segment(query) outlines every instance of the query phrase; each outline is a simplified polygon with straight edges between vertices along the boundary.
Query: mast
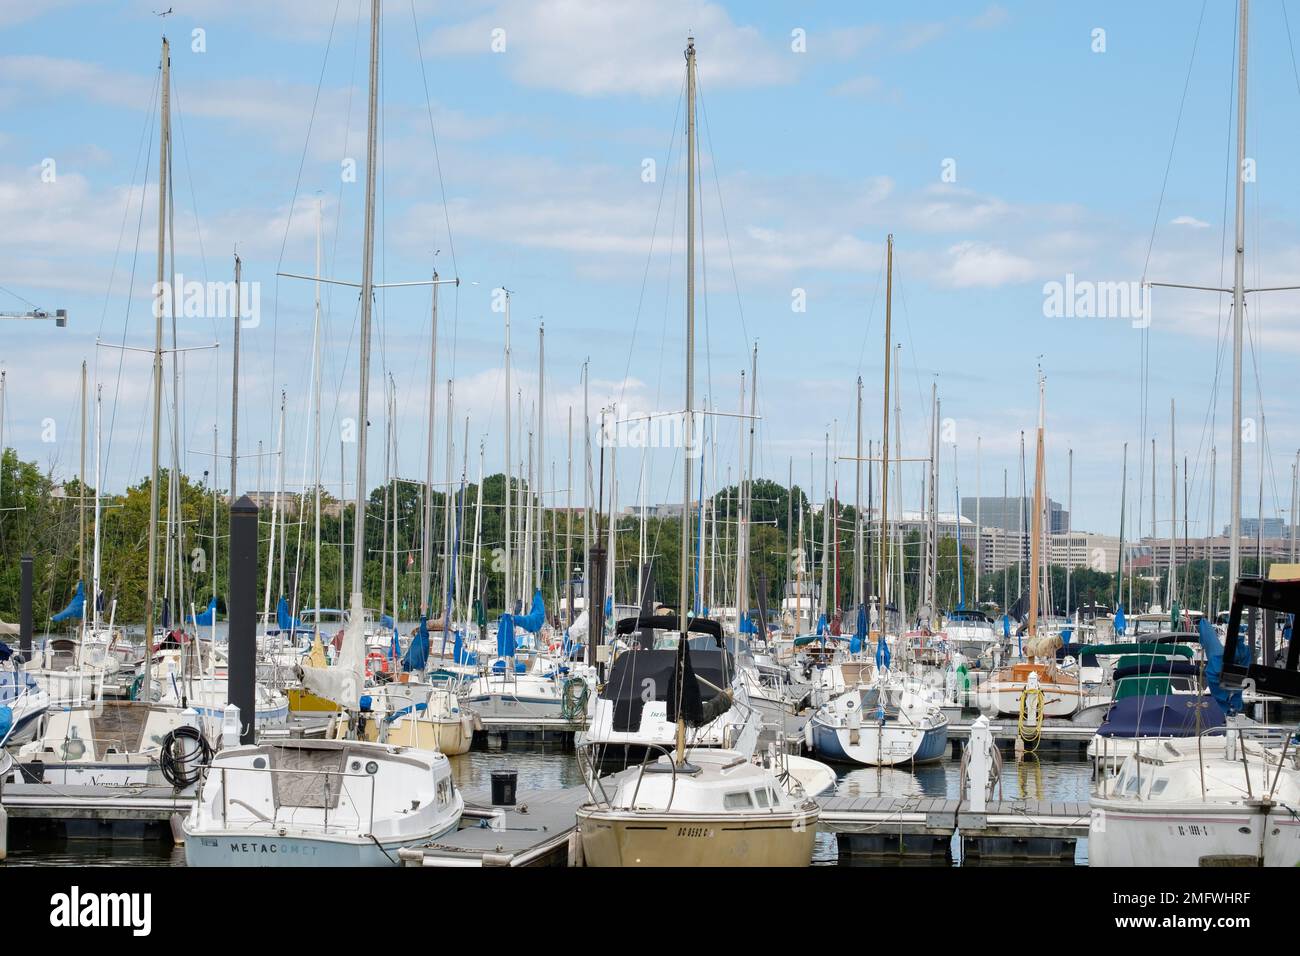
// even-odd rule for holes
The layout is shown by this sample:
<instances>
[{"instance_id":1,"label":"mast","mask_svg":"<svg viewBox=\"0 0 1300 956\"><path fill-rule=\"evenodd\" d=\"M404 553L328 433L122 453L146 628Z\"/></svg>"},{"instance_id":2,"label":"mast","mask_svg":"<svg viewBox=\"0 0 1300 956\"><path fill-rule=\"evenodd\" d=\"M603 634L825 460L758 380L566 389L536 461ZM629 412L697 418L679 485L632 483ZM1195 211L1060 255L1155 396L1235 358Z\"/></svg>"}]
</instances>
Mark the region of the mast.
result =
<instances>
[{"instance_id":1,"label":"mast","mask_svg":"<svg viewBox=\"0 0 1300 956\"><path fill-rule=\"evenodd\" d=\"M1168 589L1169 595L1168 605L1171 611L1178 595L1177 582L1177 557L1176 550L1177 528L1177 467L1175 445L1175 403L1171 397L1170 407L1171 495L1171 518Z\"/></svg>"},{"instance_id":2,"label":"mast","mask_svg":"<svg viewBox=\"0 0 1300 956\"><path fill-rule=\"evenodd\" d=\"M78 562L78 578L84 587L85 575L85 556L86 512L85 508L86 498L86 434L88 398L87 393L87 362L83 360L81 368L81 419L79 453L80 457L78 509L79 513ZM83 633L86 616L83 610L82 619Z\"/></svg>"},{"instance_id":3,"label":"mast","mask_svg":"<svg viewBox=\"0 0 1300 956\"><path fill-rule=\"evenodd\" d=\"M567 448L567 478L566 490L567 494L565 544L564 577L568 615L567 625L571 626L574 619L573 594L571 583L572 571L572 556L573 476L572 404L568 409Z\"/></svg>"},{"instance_id":4,"label":"mast","mask_svg":"<svg viewBox=\"0 0 1300 956\"><path fill-rule=\"evenodd\" d=\"M323 212L321 201L317 202L316 254L316 277L314 295L314 330L313 334L314 360L313 402L314 432L314 568L313 603L315 610L315 629L319 631L321 601L321 464L322 460L321 437L321 382L323 375L321 364L322 352L321 303L320 275L321 271Z\"/></svg>"},{"instance_id":5,"label":"mast","mask_svg":"<svg viewBox=\"0 0 1300 956\"><path fill-rule=\"evenodd\" d=\"M357 431L357 453L352 580L352 602L361 603L365 559L366 487L366 458L371 339L377 136L380 0L371 0L371 20L366 175L361 296L360 364Z\"/></svg>"},{"instance_id":6,"label":"mast","mask_svg":"<svg viewBox=\"0 0 1300 956\"><path fill-rule=\"evenodd\" d=\"M1126 517L1127 467L1127 442L1123 444L1121 488L1121 512L1119 542L1117 584L1117 605L1122 606L1124 594L1125 523Z\"/></svg>"},{"instance_id":7,"label":"mast","mask_svg":"<svg viewBox=\"0 0 1300 956\"><path fill-rule=\"evenodd\" d=\"M980 595L982 562L981 482L981 453L982 437L977 435L976 507L975 533L975 609L979 610L981 600ZM961 503L959 497L958 504L958 522L961 518Z\"/></svg>"},{"instance_id":8,"label":"mast","mask_svg":"<svg viewBox=\"0 0 1300 956\"><path fill-rule=\"evenodd\" d=\"M155 594L157 579L159 496L159 454L162 396L163 303L155 302L156 317L153 371L153 413L151 455L150 506L148 534L147 583L145 599L145 649L142 686L146 699L150 696L152 683L151 664L156 615ZM160 98L161 118L159 148L159 173L157 265L157 287L165 298L166 304L174 309L173 296L165 291L165 235L168 189L170 121L169 109L170 59L168 42L165 36L162 41Z\"/></svg>"},{"instance_id":9,"label":"mast","mask_svg":"<svg viewBox=\"0 0 1300 956\"><path fill-rule=\"evenodd\" d=\"M232 384L230 501L232 505L237 499L238 443L238 433L239 407L238 400L240 341L241 280L242 262L237 252L234 256L235 297L235 312L233 330ZM318 226L317 274L319 275L319 223ZM319 282L317 288L317 311L319 311Z\"/></svg>"},{"instance_id":10,"label":"mast","mask_svg":"<svg viewBox=\"0 0 1300 956\"><path fill-rule=\"evenodd\" d=\"M97 384L97 394L95 410L95 465L94 530L92 565L93 577L91 591L93 629L98 632L99 620L99 604L101 549L101 537L100 528L101 506L100 487L102 482L101 469L102 422L101 417L102 386Z\"/></svg>"},{"instance_id":11,"label":"mast","mask_svg":"<svg viewBox=\"0 0 1300 956\"><path fill-rule=\"evenodd\" d=\"M879 602L881 633L884 633L886 595L888 583L888 575L886 557L888 518L889 414L889 408L892 355L892 279L893 237L890 233L887 238L887 267L884 346L884 368L881 461L881 503L880 507L881 527L878 554L878 571L880 578L878 597Z\"/></svg>"},{"instance_id":12,"label":"mast","mask_svg":"<svg viewBox=\"0 0 1300 956\"><path fill-rule=\"evenodd\" d=\"M537 515L535 533L534 589L541 589L543 581L543 558L542 535L544 523L544 511L545 443L545 342L544 322L539 325L538 336L539 349L538 362L538 382L536 457L536 489Z\"/></svg>"},{"instance_id":13,"label":"mast","mask_svg":"<svg viewBox=\"0 0 1300 956\"><path fill-rule=\"evenodd\" d=\"M745 370L741 370L740 399L739 403L737 464L738 474L736 508L735 512L736 530L736 577L735 608L737 615L737 626L743 612L744 586L746 574L744 536L745 530L744 517L745 485L745 436L743 424L747 383Z\"/></svg>"},{"instance_id":14,"label":"mast","mask_svg":"<svg viewBox=\"0 0 1300 956\"><path fill-rule=\"evenodd\" d=\"M1073 552L1072 529L1073 506L1072 501L1073 473L1073 450L1071 447L1068 451L1067 515L1067 524L1066 535L1067 539L1066 554L1067 558L1065 572L1065 614L1068 620L1070 613L1071 583L1071 573L1074 560Z\"/></svg>"},{"instance_id":15,"label":"mast","mask_svg":"<svg viewBox=\"0 0 1300 956\"><path fill-rule=\"evenodd\" d=\"M504 517L504 540L503 544L504 558L504 612L511 615L514 610L514 598L511 559L512 544L511 537L511 478L512 474L511 393L510 300L510 291L505 289L505 334L504 357L505 396L504 405L504 486L503 495Z\"/></svg>"},{"instance_id":16,"label":"mast","mask_svg":"<svg viewBox=\"0 0 1300 956\"><path fill-rule=\"evenodd\" d=\"M863 605L863 530L862 507L862 395L863 385L862 378L859 374L856 385L856 420L855 487L854 600L856 606Z\"/></svg>"},{"instance_id":17,"label":"mast","mask_svg":"<svg viewBox=\"0 0 1300 956\"><path fill-rule=\"evenodd\" d=\"M438 276L435 269L433 276L435 283L432 288L426 447L426 477L424 493L419 607L421 616L427 618L431 608L431 577L432 571L431 544L433 532L434 445L437 380Z\"/></svg>"},{"instance_id":18,"label":"mast","mask_svg":"<svg viewBox=\"0 0 1300 956\"><path fill-rule=\"evenodd\" d=\"M1030 602L1028 626L1028 637L1036 637L1039 606L1039 560L1042 530L1042 498L1044 474L1045 381L1040 371L1039 378L1039 410L1036 445L1036 455L1034 497L1034 509L1032 519L1032 533L1030 571Z\"/></svg>"},{"instance_id":19,"label":"mast","mask_svg":"<svg viewBox=\"0 0 1300 956\"><path fill-rule=\"evenodd\" d=\"M690 606L690 584L688 570L690 547L690 509L692 494L692 459L695 452L693 436L695 283L695 206L696 66L694 38L688 37L685 54L687 66L686 86L687 110L687 264L686 287L684 442L683 463L683 507L681 523L679 604L680 640L686 642L688 638L688 610ZM685 724L679 706L676 739L676 759L679 766L685 763ZM684 678L679 669L678 681ZM680 684L677 691L680 701L681 689Z\"/></svg>"},{"instance_id":20,"label":"mast","mask_svg":"<svg viewBox=\"0 0 1300 956\"><path fill-rule=\"evenodd\" d=\"M1231 475L1231 500L1229 588L1234 587L1240 573L1241 497L1242 487L1242 366L1243 344L1245 216L1245 195L1243 169L1246 156L1246 132L1248 29L1248 0L1239 0L1239 29L1236 180L1235 197L1235 246L1233 300L1233 401Z\"/></svg>"}]
</instances>

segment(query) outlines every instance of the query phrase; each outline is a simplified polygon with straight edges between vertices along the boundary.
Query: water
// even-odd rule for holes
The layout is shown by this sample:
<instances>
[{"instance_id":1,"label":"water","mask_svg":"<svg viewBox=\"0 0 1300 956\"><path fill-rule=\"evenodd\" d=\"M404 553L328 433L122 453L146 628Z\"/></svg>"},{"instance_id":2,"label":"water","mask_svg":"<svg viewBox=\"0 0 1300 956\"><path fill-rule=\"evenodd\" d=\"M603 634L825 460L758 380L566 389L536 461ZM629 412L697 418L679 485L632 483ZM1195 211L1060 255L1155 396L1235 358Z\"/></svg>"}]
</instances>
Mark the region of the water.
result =
<instances>
[{"instance_id":1,"label":"water","mask_svg":"<svg viewBox=\"0 0 1300 956\"><path fill-rule=\"evenodd\" d=\"M85 866L184 866L184 848L173 846L169 834L161 833L156 841L67 840L61 836L20 837L11 826L8 865ZM488 790L493 770L516 769L521 790L562 788L581 784L582 778L574 753L511 750L479 751L451 758L454 780L462 790ZM837 768L837 795L858 797L905 796L956 798L960 787L959 762L948 759L918 768ZM1008 757L1003 764L1001 798L1008 800L1023 799L1088 802L1092 765L1084 759L1029 755L1019 763ZM819 832L813 858L814 865L834 865L839 861L835 835ZM1077 843L1075 864L1086 865L1086 839ZM954 837L953 860L960 860L960 842Z\"/></svg>"}]
</instances>

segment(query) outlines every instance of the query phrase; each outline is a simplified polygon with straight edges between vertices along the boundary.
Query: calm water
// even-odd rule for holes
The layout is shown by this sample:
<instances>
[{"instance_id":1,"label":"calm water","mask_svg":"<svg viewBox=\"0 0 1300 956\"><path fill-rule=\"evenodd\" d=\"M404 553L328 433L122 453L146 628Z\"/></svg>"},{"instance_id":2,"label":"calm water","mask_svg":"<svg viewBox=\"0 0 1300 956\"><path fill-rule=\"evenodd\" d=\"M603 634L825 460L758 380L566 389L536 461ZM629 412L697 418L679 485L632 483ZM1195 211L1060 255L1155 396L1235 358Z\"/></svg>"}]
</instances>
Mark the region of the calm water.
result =
<instances>
[{"instance_id":1,"label":"calm water","mask_svg":"<svg viewBox=\"0 0 1300 956\"><path fill-rule=\"evenodd\" d=\"M8 865L67 865L90 866L184 865L184 848L174 847L168 834L162 834L157 841L71 841L58 837L25 838L11 829ZM577 786L583 781L573 753L512 751L484 751L451 758L456 784L465 790L487 790L493 770L512 769L518 771L520 791ZM1092 768L1086 760L1029 756L1019 764L1007 755L1002 772L1002 797L1007 800L1028 799L1087 802ZM948 760L914 770L887 768L842 768L838 773L837 794L848 796L920 796L956 798L960 786L958 761ZM833 834L819 833L813 863L830 866L837 862L837 844ZM1086 840L1078 841L1075 863L1086 864ZM958 841L954 840L953 859L959 859Z\"/></svg>"}]
</instances>

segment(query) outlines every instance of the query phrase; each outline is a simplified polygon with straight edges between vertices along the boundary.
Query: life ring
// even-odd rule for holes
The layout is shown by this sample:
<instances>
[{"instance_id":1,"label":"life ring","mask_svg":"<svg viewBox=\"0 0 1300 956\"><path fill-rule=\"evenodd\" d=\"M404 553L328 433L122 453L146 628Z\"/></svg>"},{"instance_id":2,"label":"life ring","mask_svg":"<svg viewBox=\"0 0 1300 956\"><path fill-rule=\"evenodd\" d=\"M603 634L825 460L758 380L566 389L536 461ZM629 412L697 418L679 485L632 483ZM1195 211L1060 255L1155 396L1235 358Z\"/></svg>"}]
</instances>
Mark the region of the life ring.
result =
<instances>
[{"instance_id":1,"label":"life ring","mask_svg":"<svg viewBox=\"0 0 1300 956\"><path fill-rule=\"evenodd\" d=\"M377 673L387 673L389 668L389 662L387 656L381 652L377 651L372 651L367 655L366 662L366 670L367 676L373 676Z\"/></svg>"}]
</instances>

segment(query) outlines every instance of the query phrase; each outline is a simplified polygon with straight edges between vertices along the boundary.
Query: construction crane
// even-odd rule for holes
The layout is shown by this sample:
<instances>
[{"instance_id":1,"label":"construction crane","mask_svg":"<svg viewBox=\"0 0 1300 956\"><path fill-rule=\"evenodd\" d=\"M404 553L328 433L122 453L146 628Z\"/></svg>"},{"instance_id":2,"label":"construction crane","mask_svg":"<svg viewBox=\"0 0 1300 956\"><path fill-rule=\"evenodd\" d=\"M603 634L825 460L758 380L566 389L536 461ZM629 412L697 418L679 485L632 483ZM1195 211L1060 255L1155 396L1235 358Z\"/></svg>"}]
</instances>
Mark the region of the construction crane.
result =
<instances>
[{"instance_id":1,"label":"construction crane","mask_svg":"<svg viewBox=\"0 0 1300 956\"><path fill-rule=\"evenodd\" d=\"M52 312L44 309L34 309L26 312L12 312L0 311L0 319L21 320L53 320L59 329L67 326L67 309L57 309Z\"/></svg>"}]
</instances>

